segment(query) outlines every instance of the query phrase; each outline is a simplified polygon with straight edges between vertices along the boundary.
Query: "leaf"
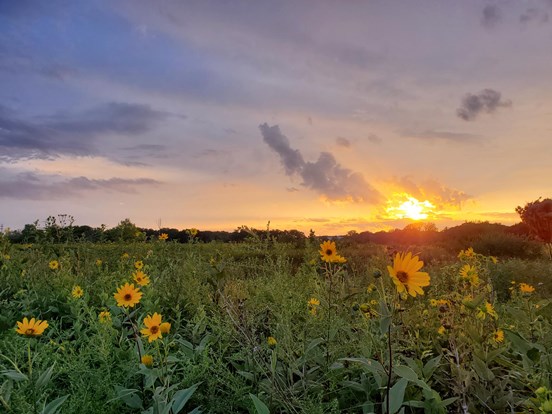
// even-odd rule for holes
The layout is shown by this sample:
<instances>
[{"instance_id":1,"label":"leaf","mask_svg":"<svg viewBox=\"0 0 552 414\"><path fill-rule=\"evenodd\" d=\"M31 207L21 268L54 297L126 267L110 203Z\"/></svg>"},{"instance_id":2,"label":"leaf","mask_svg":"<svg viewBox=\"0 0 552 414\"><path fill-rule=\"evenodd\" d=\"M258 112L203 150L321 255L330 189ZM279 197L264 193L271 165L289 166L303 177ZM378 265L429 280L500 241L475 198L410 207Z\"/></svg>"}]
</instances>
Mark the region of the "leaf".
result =
<instances>
[{"instance_id":1,"label":"leaf","mask_svg":"<svg viewBox=\"0 0 552 414\"><path fill-rule=\"evenodd\" d=\"M60 407L66 400L69 396L70 395L66 395L56 399L45 406L43 410L42 409L41 414L53 414L57 413Z\"/></svg>"},{"instance_id":2,"label":"leaf","mask_svg":"<svg viewBox=\"0 0 552 414\"><path fill-rule=\"evenodd\" d=\"M54 364L47 369L43 372L42 372L36 382L36 387L40 389L41 388L47 386L51 379L53 372L53 370L55 365L55 361Z\"/></svg>"},{"instance_id":3,"label":"leaf","mask_svg":"<svg viewBox=\"0 0 552 414\"><path fill-rule=\"evenodd\" d=\"M250 372L244 371L237 371L237 373L248 380L253 382L255 378L254 374Z\"/></svg>"},{"instance_id":4,"label":"leaf","mask_svg":"<svg viewBox=\"0 0 552 414\"><path fill-rule=\"evenodd\" d=\"M491 381L496 377L493 373L481 359L474 355L473 360L473 366L476 373L479 377L480 378L486 381Z\"/></svg>"},{"instance_id":5,"label":"leaf","mask_svg":"<svg viewBox=\"0 0 552 414\"><path fill-rule=\"evenodd\" d=\"M201 414L202 412L200 408L201 407L196 407L196 408L188 413L189 414Z\"/></svg>"},{"instance_id":6,"label":"leaf","mask_svg":"<svg viewBox=\"0 0 552 414\"><path fill-rule=\"evenodd\" d=\"M422 371L423 375L426 380L430 379L433 374L440 363L441 357L440 355L436 357L429 360L424 366Z\"/></svg>"},{"instance_id":7,"label":"leaf","mask_svg":"<svg viewBox=\"0 0 552 414\"><path fill-rule=\"evenodd\" d=\"M324 342L324 339L322 338L318 338L313 340L312 340L307 347L304 353L307 354L314 349Z\"/></svg>"},{"instance_id":8,"label":"leaf","mask_svg":"<svg viewBox=\"0 0 552 414\"><path fill-rule=\"evenodd\" d=\"M418 376L410 367L406 366L395 366L394 368L394 372L399 376L402 378L415 382L418 380Z\"/></svg>"},{"instance_id":9,"label":"leaf","mask_svg":"<svg viewBox=\"0 0 552 414\"><path fill-rule=\"evenodd\" d=\"M171 402L173 413L177 414L181 411L187 402L192 396L197 389L200 383L198 383L186 389L177 391L174 395Z\"/></svg>"},{"instance_id":10,"label":"leaf","mask_svg":"<svg viewBox=\"0 0 552 414\"><path fill-rule=\"evenodd\" d=\"M8 370L6 371L2 371L2 375L12 380L17 382L22 381L27 381L28 377L24 374L18 371L12 370Z\"/></svg>"},{"instance_id":11,"label":"leaf","mask_svg":"<svg viewBox=\"0 0 552 414\"><path fill-rule=\"evenodd\" d=\"M142 409L142 401L138 394L138 390L134 389L127 389L120 386L115 387L117 395L114 399L107 401L109 402L117 400L122 400L125 404L131 408Z\"/></svg>"},{"instance_id":12,"label":"leaf","mask_svg":"<svg viewBox=\"0 0 552 414\"><path fill-rule=\"evenodd\" d=\"M389 414L393 414L397 412L401 407L403 403L405 391L408 384L408 380L402 377L398 382L394 384L390 390L389 397L390 401L389 402Z\"/></svg>"},{"instance_id":13,"label":"leaf","mask_svg":"<svg viewBox=\"0 0 552 414\"><path fill-rule=\"evenodd\" d=\"M365 390L363 386L359 383L354 381L342 381L341 384L343 387L351 389L355 391L364 392L365 392Z\"/></svg>"},{"instance_id":14,"label":"leaf","mask_svg":"<svg viewBox=\"0 0 552 414\"><path fill-rule=\"evenodd\" d=\"M257 414L270 414L270 412L267 406L256 396L250 393L249 394L249 395L253 402L255 407L256 411Z\"/></svg>"}]
</instances>

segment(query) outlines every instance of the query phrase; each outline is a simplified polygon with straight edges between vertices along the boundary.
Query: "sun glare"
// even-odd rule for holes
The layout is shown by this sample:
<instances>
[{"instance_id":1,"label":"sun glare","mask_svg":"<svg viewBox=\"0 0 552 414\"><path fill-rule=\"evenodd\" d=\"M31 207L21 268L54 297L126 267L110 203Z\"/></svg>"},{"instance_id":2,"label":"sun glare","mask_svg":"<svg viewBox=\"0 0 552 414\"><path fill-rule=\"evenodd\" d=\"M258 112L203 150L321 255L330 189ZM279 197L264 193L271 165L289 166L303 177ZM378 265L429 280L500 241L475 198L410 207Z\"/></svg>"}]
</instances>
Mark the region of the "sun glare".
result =
<instances>
[{"instance_id":1,"label":"sun glare","mask_svg":"<svg viewBox=\"0 0 552 414\"><path fill-rule=\"evenodd\" d=\"M415 220L420 220L427 219L429 213L433 212L435 206L427 200L423 201L420 201L410 195L405 201L400 200L387 208L387 212L391 218L400 219L409 218Z\"/></svg>"}]
</instances>

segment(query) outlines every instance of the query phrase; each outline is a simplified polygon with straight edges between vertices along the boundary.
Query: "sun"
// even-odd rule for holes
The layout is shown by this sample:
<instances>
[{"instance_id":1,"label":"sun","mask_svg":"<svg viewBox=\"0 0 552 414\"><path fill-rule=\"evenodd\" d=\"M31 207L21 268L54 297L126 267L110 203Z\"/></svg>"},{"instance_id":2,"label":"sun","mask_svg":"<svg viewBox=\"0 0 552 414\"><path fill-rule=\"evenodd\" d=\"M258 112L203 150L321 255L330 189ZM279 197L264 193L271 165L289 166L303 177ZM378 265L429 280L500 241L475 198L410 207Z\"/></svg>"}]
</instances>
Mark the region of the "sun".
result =
<instances>
[{"instance_id":1,"label":"sun","mask_svg":"<svg viewBox=\"0 0 552 414\"><path fill-rule=\"evenodd\" d=\"M435 207L429 200L421 201L407 194L395 194L395 202L389 201L390 206L386 210L391 218L400 219L408 218L414 220L422 220L427 219L429 215L434 211Z\"/></svg>"}]
</instances>

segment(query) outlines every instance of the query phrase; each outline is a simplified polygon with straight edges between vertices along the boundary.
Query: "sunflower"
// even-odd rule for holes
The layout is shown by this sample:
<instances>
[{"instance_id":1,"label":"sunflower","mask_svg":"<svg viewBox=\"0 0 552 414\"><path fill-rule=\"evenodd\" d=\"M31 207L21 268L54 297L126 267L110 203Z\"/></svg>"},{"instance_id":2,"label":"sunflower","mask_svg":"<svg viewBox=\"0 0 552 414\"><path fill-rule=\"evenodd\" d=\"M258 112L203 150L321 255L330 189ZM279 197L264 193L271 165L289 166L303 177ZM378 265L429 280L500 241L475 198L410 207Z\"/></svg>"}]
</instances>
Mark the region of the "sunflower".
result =
<instances>
[{"instance_id":1,"label":"sunflower","mask_svg":"<svg viewBox=\"0 0 552 414\"><path fill-rule=\"evenodd\" d=\"M118 288L117 293L113 294L118 306L123 307L133 307L140 302L142 295L138 288L134 288L134 284L125 283L125 285Z\"/></svg>"},{"instance_id":2,"label":"sunflower","mask_svg":"<svg viewBox=\"0 0 552 414\"><path fill-rule=\"evenodd\" d=\"M83 290L79 285L75 285L72 289L72 290L71 294L73 298L77 299L82 297L84 295L84 291Z\"/></svg>"},{"instance_id":3,"label":"sunflower","mask_svg":"<svg viewBox=\"0 0 552 414\"><path fill-rule=\"evenodd\" d=\"M57 270L59 267L59 262L56 260L51 260L49 263L49 268L52 270Z\"/></svg>"},{"instance_id":4,"label":"sunflower","mask_svg":"<svg viewBox=\"0 0 552 414\"><path fill-rule=\"evenodd\" d=\"M107 323L111 321L111 315L109 311L103 311L99 313L98 317L100 322L103 323Z\"/></svg>"},{"instance_id":5,"label":"sunflower","mask_svg":"<svg viewBox=\"0 0 552 414\"><path fill-rule=\"evenodd\" d=\"M166 241L168 238L169 237L167 233L162 233L158 236L158 240L162 241Z\"/></svg>"},{"instance_id":6,"label":"sunflower","mask_svg":"<svg viewBox=\"0 0 552 414\"><path fill-rule=\"evenodd\" d=\"M519 286L520 292L529 294L534 292L535 290L535 288L531 285L524 283L520 283Z\"/></svg>"},{"instance_id":7,"label":"sunflower","mask_svg":"<svg viewBox=\"0 0 552 414\"><path fill-rule=\"evenodd\" d=\"M145 273L140 270L138 270L132 275L134 276L134 280L138 285L142 286L146 286L150 283L150 279L149 278Z\"/></svg>"},{"instance_id":8,"label":"sunflower","mask_svg":"<svg viewBox=\"0 0 552 414\"><path fill-rule=\"evenodd\" d=\"M273 347L277 345L277 341L275 337L269 336L267 339L267 344L271 347Z\"/></svg>"},{"instance_id":9,"label":"sunflower","mask_svg":"<svg viewBox=\"0 0 552 414\"><path fill-rule=\"evenodd\" d=\"M396 286L397 290L400 294L406 291L412 296L414 297L418 294L423 295L424 293L421 287L430 286L430 277L428 273L419 271L423 265L423 261L419 260L418 256L414 256L410 253L397 253L396 258L395 256L393 267L388 266L388 271Z\"/></svg>"},{"instance_id":10,"label":"sunflower","mask_svg":"<svg viewBox=\"0 0 552 414\"><path fill-rule=\"evenodd\" d=\"M467 281L472 285L474 286L478 286L480 282L476 267L469 265L470 264L466 264L461 268L460 273L461 277Z\"/></svg>"},{"instance_id":11,"label":"sunflower","mask_svg":"<svg viewBox=\"0 0 552 414\"><path fill-rule=\"evenodd\" d=\"M324 262L329 263L345 263L347 259L337 254L337 250L336 247L335 242L331 241L324 241L320 246L320 252L321 258Z\"/></svg>"},{"instance_id":12,"label":"sunflower","mask_svg":"<svg viewBox=\"0 0 552 414\"><path fill-rule=\"evenodd\" d=\"M146 366L150 368L153 364L153 356L148 354L146 354L141 357L141 363Z\"/></svg>"},{"instance_id":13,"label":"sunflower","mask_svg":"<svg viewBox=\"0 0 552 414\"><path fill-rule=\"evenodd\" d=\"M505 339L504 332L504 331L500 329L497 329L493 334L492 340L496 343L500 343L504 342L504 337Z\"/></svg>"},{"instance_id":14,"label":"sunflower","mask_svg":"<svg viewBox=\"0 0 552 414\"><path fill-rule=\"evenodd\" d=\"M145 327L139 331L143 334L141 335L148 337L148 342L151 342L160 338L162 338L162 331L161 327L162 323L162 315L155 312L152 317L149 315L144 318L144 323Z\"/></svg>"},{"instance_id":15,"label":"sunflower","mask_svg":"<svg viewBox=\"0 0 552 414\"><path fill-rule=\"evenodd\" d=\"M47 321L44 321L33 318L29 321L27 317L25 317L22 322L17 322L16 332L21 335L28 336L26 337L40 336L44 331L49 326Z\"/></svg>"},{"instance_id":16,"label":"sunflower","mask_svg":"<svg viewBox=\"0 0 552 414\"><path fill-rule=\"evenodd\" d=\"M319 300L315 298L311 298L308 302L308 309L309 311L312 315L316 315L318 306L320 306L320 302Z\"/></svg>"},{"instance_id":17,"label":"sunflower","mask_svg":"<svg viewBox=\"0 0 552 414\"><path fill-rule=\"evenodd\" d=\"M101 267L103 262L102 261L101 259L96 259L95 264L97 265L95 266Z\"/></svg>"},{"instance_id":18,"label":"sunflower","mask_svg":"<svg viewBox=\"0 0 552 414\"><path fill-rule=\"evenodd\" d=\"M144 265L142 261L140 260L136 261L135 260L134 266L137 270L141 270L142 269Z\"/></svg>"}]
</instances>

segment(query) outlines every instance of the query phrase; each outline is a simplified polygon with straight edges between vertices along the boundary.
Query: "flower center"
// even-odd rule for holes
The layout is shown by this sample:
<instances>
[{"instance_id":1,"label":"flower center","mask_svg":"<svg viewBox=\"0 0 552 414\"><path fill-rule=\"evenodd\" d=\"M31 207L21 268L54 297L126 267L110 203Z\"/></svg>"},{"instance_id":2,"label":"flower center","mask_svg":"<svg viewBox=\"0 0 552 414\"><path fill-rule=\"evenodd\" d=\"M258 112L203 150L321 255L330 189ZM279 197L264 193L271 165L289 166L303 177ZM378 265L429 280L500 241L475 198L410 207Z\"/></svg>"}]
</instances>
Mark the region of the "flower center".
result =
<instances>
[{"instance_id":1,"label":"flower center","mask_svg":"<svg viewBox=\"0 0 552 414\"><path fill-rule=\"evenodd\" d=\"M150 332L153 334L157 334L159 331L159 326L153 326L151 327L150 328Z\"/></svg>"},{"instance_id":2,"label":"flower center","mask_svg":"<svg viewBox=\"0 0 552 414\"><path fill-rule=\"evenodd\" d=\"M25 331L25 335L32 336L30 335L34 335L35 331L33 328L29 328Z\"/></svg>"},{"instance_id":3,"label":"flower center","mask_svg":"<svg viewBox=\"0 0 552 414\"><path fill-rule=\"evenodd\" d=\"M132 299L132 295L130 293L126 293L128 294L125 294L124 299L126 301L130 301Z\"/></svg>"},{"instance_id":4,"label":"flower center","mask_svg":"<svg viewBox=\"0 0 552 414\"><path fill-rule=\"evenodd\" d=\"M396 274L396 276L401 283L406 284L406 283L408 280L408 273L404 271L398 271Z\"/></svg>"},{"instance_id":5,"label":"flower center","mask_svg":"<svg viewBox=\"0 0 552 414\"><path fill-rule=\"evenodd\" d=\"M325 253L327 256L331 256L333 254L333 250L329 249L328 248L325 252Z\"/></svg>"}]
</instances>

